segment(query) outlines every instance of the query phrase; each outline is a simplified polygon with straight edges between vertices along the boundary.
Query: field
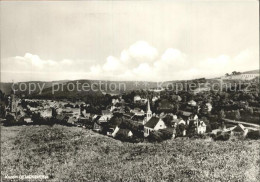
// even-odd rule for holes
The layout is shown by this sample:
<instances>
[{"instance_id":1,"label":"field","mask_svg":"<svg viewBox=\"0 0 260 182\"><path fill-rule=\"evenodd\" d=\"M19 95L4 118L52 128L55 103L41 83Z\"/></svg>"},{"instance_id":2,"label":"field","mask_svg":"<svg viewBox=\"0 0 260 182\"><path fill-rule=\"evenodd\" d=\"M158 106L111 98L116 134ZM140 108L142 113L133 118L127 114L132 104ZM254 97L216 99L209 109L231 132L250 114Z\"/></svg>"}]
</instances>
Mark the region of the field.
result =
<instances>
[{"instance_id":1,"label":"field","mask_svg":"<svg viewBox=\"0 0 260 182\"><path fill-rule=\"evenodd\" d=\"M247 181L249 182L260 181L259 169L260 165L259 146L260 140L243 140L234 138L229 141L213 141L209 138L205 139L195 139L179 138L158 143L141 143L137 144L125 143L113 139L82 128L55 125L53 126L27 126L1 127L1 161L2 181L9 181L4 177L15 175L46 175L50 178L46 181L155 181Z\"/></svg>"}]
</instances>

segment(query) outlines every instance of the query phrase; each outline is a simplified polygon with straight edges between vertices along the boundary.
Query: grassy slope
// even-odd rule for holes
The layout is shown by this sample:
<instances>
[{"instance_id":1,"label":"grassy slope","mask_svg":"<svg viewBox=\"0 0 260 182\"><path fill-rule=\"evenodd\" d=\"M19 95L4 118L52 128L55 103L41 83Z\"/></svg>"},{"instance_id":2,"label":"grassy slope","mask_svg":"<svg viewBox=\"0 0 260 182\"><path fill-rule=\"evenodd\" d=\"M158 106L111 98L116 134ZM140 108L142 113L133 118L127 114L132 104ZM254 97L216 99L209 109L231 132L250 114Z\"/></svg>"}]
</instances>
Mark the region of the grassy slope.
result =
<instances>
[{"instance_id":1,"label":"grassy slope","mask_svg":"<svg viewBox=\"0 0 260 182\"><path fill-rule=\"evenodd\" d=\"M184 139L169 140L159 144L145 143L138 144L124 143L105 136L100 135L91 131L80 128L59 126L52 126L54 127L44 126L34 127L36 126L2 127L1 149L2 175L29 175L43 174L51 176L53 181L121 181L152 181L242 181L260 181L259 170L260 159L259 154L259 147L260 141L248 140L234 140L222 142L223 141L214 142L208 139L205 140L201 139L194 140Z\"/></svg>"}]
</instances>

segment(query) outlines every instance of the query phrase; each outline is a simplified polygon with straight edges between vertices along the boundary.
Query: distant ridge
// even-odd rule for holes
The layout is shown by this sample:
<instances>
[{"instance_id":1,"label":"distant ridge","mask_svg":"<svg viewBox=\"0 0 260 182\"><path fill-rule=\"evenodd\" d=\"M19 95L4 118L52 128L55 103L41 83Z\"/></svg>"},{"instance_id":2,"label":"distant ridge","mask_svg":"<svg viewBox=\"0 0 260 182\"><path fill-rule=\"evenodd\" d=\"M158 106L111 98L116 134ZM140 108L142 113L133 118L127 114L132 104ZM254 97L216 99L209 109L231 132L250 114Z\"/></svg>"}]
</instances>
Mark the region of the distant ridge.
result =
<instances>
[{"instance_id":1,"label":"distant ridge","mask_svg":"<svg viewBox=\"0 0 260 182\"><path fill-rule=\"evenodd\" d=\"M28 87L29 83L38 83L42 85L44 84L44 87L41 96L43 97L48 96L48 97L52 95L51 93L52 91L53 83L63 84L66 85L72 82L75 86L77 82L78 82L82 84L84 83L88 83L89 85L94 84L96 89L97 88L102 88L104 91L97 92L100 94L119 94L125 91L139 90L144 89L150 89L157 88L158 86L157 82L149 81L150 82L140 81L119 81L97 80L93 80L81 79L79 80L70 80L48 81L47 82L41 81L30 81L24 82ZM60 91L56 92L54 96L60 96L60 97L80 95L91 95L94 93L90 91L83 91L76 92L78 91L69 92L66 88L64 91ZM0 82L0 90L6 94L10 94L12 90L12 84L14 84L10 82L8 83ZM115 84L124 83L126 87L125 90L120 89L120 88L115 90L107 89L105 87L104 83L109 84L113 83ZM198 79L181 80L177 80L167 81L163 82L160 86L164 87L168 84L181 82L190 81L197 81L201 79L203 80L204 78L196 78ZM254 70L242 72L242 74L259 74L259 69L255 70ZM205 78L206 82L207 81L211 81L211 82L217 79L219 79L222 77L217 77L215 78ZM38 86L34 93L30 94L33 96L37 96L39 92ZM23 94L27 95L27 90L23 92L17 92L17 94ZM21 82L16 82L19 83L23 83ZM103 82L101 83L98 82Z\"/></svg>"},{"instance_id":2,"label":"distant ridge","mask_svg":"<svg viewBox=\"0 0 260 182\"><path fill-rule=\"evenodd\" d=\"M259 69L257 70L255 70L243 72L243 74L259 74Z\"/></svg>"}]
</instances>

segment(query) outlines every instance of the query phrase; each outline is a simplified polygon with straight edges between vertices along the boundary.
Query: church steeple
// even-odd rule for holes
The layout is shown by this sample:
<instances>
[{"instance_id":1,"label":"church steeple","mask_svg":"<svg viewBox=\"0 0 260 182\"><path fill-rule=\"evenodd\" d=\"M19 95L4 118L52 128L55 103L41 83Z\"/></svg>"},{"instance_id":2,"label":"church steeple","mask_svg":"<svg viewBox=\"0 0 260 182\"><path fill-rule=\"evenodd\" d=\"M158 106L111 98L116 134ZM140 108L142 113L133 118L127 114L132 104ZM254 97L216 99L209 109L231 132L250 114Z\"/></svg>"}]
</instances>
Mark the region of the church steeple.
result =
<instances>
[{"instance_id":1,"label":"church steeple","mask_svg":"<svg viewBox=\"0 0 260 182\"><path fill-rule=\"evenodd\" d=\"M147 114L149 112L151 112L150 107L150 103L148 98L147 110Z\"/></svg>"},{"instance_id":2,"label":"church steeple","mask_svg":"<svg viewBox=\"0 0 260 182\"><path fill-rule=\"evenodd\" d=\"M150 120L152 117L152 112L150 108L150 103L148 98L147 107L147 111L146 118L146 122Z\"/></svg>"}]
</instances>

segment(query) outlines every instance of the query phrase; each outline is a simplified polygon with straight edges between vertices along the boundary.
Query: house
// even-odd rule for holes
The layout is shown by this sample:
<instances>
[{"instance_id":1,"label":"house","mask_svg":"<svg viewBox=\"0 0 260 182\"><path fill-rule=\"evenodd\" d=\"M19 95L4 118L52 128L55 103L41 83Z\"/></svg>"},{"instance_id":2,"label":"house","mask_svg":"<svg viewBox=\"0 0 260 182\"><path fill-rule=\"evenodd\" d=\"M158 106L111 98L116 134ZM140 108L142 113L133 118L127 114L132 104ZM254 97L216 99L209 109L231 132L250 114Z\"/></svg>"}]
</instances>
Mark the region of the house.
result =
<instances>
[{"instance_id":1,"label":"house","mask_svg":"<svg viewBox=\"0 0 260 182\"><path fill-rule=\"evenodd\" d=\"M125 112L125 108L123 107L118 107L114 109L113 112L114 113L120 113L124 114Z\"/></svg>"},{"instance_id":2,"label":"house","mask_svg":"<svg viewBox=\"0 0 260 182\"><path fill-rule=\"evenodd\" d=\"M152 102L154 102L158 100L160 98L156 96L155 95L152 99Z\"/></svg>"},{"instance_id":3,"label":"house","mask_svg":"<svg viewBox=\"0 0 260 182\"><path fill-rule=\"evenodd\" d=\"M134 113L124 113L123 116L129 119L133 118L135 115Z\"/></svg>"},{"instance_id":4,"label":"house","mask_svg":"<svg viewBox=\"0 0 260 182\"><path fill-rule=\"evenodd\" d=\"M206 133L206 127L207 127L205 123L203 122L205 121L201 121L197 120L197 127L196 128L197 134L202 134Z\"/></svg>"},{"instance_id":5,"label":"house","mask_svg":"<svg viewBox=\"0 0 260 182\"><path fill-rule=\"evenodd\" d=\"M146 124L144 126L144 137L145 137L149 136L150 132L159 130L160 129L165 129L166 127L165 123L161 118L153 117L151 118L150 118Z\"/></svg>"},{"instance_id":6,"label":"house","mask_svg":"<svg viewBox=\"0 0 260 182\"><path fill-rule=\"evenodd\" d=\"M136 115L132 116L131 118L128 118L134 121L141 123L143 123L144 119L145 119L145 115L139 116L140 115Z\"/></svg>"},{"instance_id":7,"label":"house","mask_svg":"<svg viewBox=\"0 0 260 182\"><path fill-rule=\"evenodd\" d=\"M98 121L101 123L103 122L107 122L112 118L110 116L106 115L102 115L99 119Z\"/></svg>"},{"instance_id":8,"label":"house","mask_svg":"<svg viewBox=\"0 0 260 182\"><path fill-rule=\"evenodd\" d=\"M63 114L58 114L56 117L56 119L60 122L67 122L68 120L68 116L67 116Z\"/></svg>"},{"instance_id":9,"label":"house","mask_svg":"<svg viewBox=\"0 0 260 182\"><path fill-rule=\"evenodd\" d=\"M209 112L212 110L212 106L211 103L206 103L208 113Z\"/></svg>"},{"instance_id":10,"label":"house","mask_svg":"<svg viewBox=\"0 0 260 182\"><path fill-rule=\"evenodd\" d=\"M141 116L145 115L144 111L142 109L138 108L134 108L134 109L129 111L132 113L134 113L134 115Z\"/></svg>"},{"instance_id":11,"label":"house","mask_svg":"<svg viewBox=\"0 0 260 182\"><path fill-rule=\"evenodd\" d=\"M48 109L41 110L39 111L41 116L44 118L50 117L48 118L52 117L52 109L50 108Z\"/></svg>"},{"instance_id":12,"label":"house","mask_svg":"<svg viewBox=\"0 0 260 182\"><path fill-rule=\"evenodd\" d=\"M99 115L95 115L93 118L93 130L98 132L102 131L103 128L101 122L100 124L99 119L102 117Z\"/></svg>"},{"instance_id":13,"label":"house","mask_svg":"<svg viewBox=\"0 0 260 182\"><path fill-rule=\"evenodd\" d=\"M97 132L101 132L103 129L103 128L102 124L98 122L94 122L93 126L93 130Z\"/></svg>"},{"instance_id":14,"label":"house","mask_svg":"<svg viewBox=\"0 0 260 182\"><path fill-rule=\"evenodd\" d=\"M119 103L119 99L112 99L112 105L116 105L114 104Z\"/></svg>"},{"instance_id":15,"label":"house","mask_svg":"<svg viewBox=\"0 0 260 182\"><path fill-rule=\"evenodd\" d=\"M72 124L74 125L78 120L79 119L74 116L70 116L67 121L67 123Z\"/></svg>"},{"instance_id":16,"label":"house","mask_svg":"<svg viewBox=\"0 0 260 182\"><path fill-rule=\"evenodd\" d=\"M25 117L24 120L26 123L32 123L33 122L31 118L27 117Z\"/></svg>"},{"instance_id":17,"label":"house","mask_svg":"<svg viewBox=\"0 0 260 182\"><path fill-rule=\"evenodd\" d=\"M248 132L248 129L241 124L238 124L232 131L235 133L239 134L239 133L244 135L242 136L246 136Z\"/></svg>"},{"instance_id":18,"label":"house","mask_svg":"<svg viewBox=\"0 0 260 182\"><path fill-rule=\"evenodd\" d=\"M194 132L197 134L202 134L206 133L206 127L207 127L204 121L197 119L194 119L190 120L187 124L189 125L190 129L188 129L188 131L193 133Z\"/></svg>"},{"instance_id":19,"label":"house","mask_svg":"<svg viewBox=\"0 0 260 182\"><path fill-rule=\"evenodd\" d=\"M113 115L113 113L109 110L102 110L102 118L101 119L105 121L106 120L107 121L111 119Z\"/></svg>"},{"instance_id":20,"label":"house","mask_svg":"<svg viewBox=\"0 0 260 182\"><path fill-rule=\"evenodd\" d=\"M81 116L87 119L90 119L91 117L91 113L87 113L85 109L81 114L83 115Z\"/></svg>"},{"instance_id":21,"label":"house","mask_svg":"<svg viewBox=\"0 0 260 182\"><path fill-rule=\"evenodd\" d=\"M107 132L107 135L113 137L115 137L118 131L119 131L119 127L116 125L111 127L110 127Z\"/></svg>"},{"instance_id":22,"label":"house","mask_svg":"<svg viewBox=\"0 0 260 182\"><path fill-rule=\"evenodd\" d=\"M180 101L179 102L183 99L178 95L172 95L172 100L176 101Z\"/></svg>"},{"instance_id":23,"label":"house","mask_svg":"<svg viewBox=\"0 0 260 182\"><path fill-rule=\"evenodd\" d=\"M102 115L104 115L112 117L112 112L109 110L102 110Z\"/></svg>"},{"instance_id":24,"label":"house","mask_svg":"<svg viewBox=\"0 0 260 182\"><path fill-rule=\"evenodd\" d=\"M192 118L193 115L192 112L184 111L180 111L180 117L185 120L193 119Z\"/></svg>"},{"instance_id":25,"label":"house","mask_svg":"<svg viewBox=\"0 0 260 182\"><path fill-rule=\"evenodd\" d=\"M139 102L141 101L141 97L139 95L135 95L137 96L134 96L134 103Z\"/></svg>"},{"instance_id":26,"label":"house","mask_svg":"<svg viewBox=\"0 0 260 182\"><path fill-rule=\"evenodd\" d=\"M188 102L188 105L195 106L198 104L193 100L192 100Z\"/></svg>"},{"instance_id":27,"label":"house","mask_svg":"<svg viewBox=\"0 0 260 182\"><path fill-rule=\"evenodd\" d=\"M186 125L186 122L182 119L181 118L179 119L175 118L177 119L173 119L171 122L171 126L174 128L178 127L176 126L182 124Z\"/></svg>"}]
</instances>

